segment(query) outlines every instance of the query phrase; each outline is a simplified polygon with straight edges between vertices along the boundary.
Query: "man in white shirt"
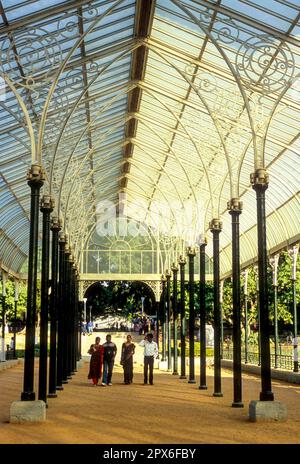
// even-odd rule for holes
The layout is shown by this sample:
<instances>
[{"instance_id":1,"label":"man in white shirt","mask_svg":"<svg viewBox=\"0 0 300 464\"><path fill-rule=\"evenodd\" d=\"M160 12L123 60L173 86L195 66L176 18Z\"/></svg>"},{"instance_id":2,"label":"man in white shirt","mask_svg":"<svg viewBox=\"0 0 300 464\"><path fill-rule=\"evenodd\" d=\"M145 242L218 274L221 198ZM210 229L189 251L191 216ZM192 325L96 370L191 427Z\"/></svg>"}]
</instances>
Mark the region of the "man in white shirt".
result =
<instances>
[{"instance_id":1,"label":"man in white shirt","mask_svg":"<svg viewBox=\"0 0 300 464\"><path fill-rule=\"evenodd\" d=\"M148 333L145 337L145 339L140 342L139 345L144 347L144 384L145 386L148 382L148 368L149 370L149 381L150 385L153 385L153 373L154 361L158 356L158 348L157 343L153 341L153 335L152 333Z\"/></svg>"}]
</instances>

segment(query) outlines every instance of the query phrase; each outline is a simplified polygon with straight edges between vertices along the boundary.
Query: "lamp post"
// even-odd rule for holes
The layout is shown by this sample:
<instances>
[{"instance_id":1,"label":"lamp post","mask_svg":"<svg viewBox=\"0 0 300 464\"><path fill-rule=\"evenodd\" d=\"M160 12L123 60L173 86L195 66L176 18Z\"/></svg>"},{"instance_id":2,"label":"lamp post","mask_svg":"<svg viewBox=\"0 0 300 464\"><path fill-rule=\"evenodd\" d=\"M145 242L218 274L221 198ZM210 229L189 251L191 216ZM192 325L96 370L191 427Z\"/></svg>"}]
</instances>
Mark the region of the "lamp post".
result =
<instances>
[{"instance_id":1,"label":"lamp post","mask_svg":"<svg viewBox=\"0 0 300 464\"><path fill-rule=\"evenodd\" d=\"M196 252L194 247L187 247L187 255L189 258L189 378L188 383L196 383L195 378L194 353L194 334L195 320L194 297L194 259Z\"/></svg>"},{"instance_id":2,"label":"lamp post","mask_svg":"<svg viewBox=\"0 0 300 464\"><path fill-rule=\"evenodd\" d=\"M205 322L206 316L205 293L205 248L207 244L207 239L205 235L201 235L199 244L200 248L200 290L199 294L200 298L200 357L200 382L199 389L203 390L207 390L206 379L206 337Z\"/></svg>"},{"instance_id":3,"label":"lamp post","mask_svg":"<svg viewBox=\"0 0 300 464\"><path fill-rule=\"evenodd\" d=\"M65 284L64 261L64 254L66 242L66 238L65 233L61 231L59 235L59 272L58 295L58 308L57 317L58 321L57 346L57 369L56 390L63 390L63 362L64 340L64 312Z\"/></svg>"},{"instance_id":4,"label":"lamp post","mask_svg":"<svg viewBox=\"0 0 300 464\"><path fill-rule=\"evenodd\" d=\"M260 401L274 401L274 396L271 386L271 373L270 352L269 335L270 331L268 299L267 274L267 251L266 228L265 193L269 180L267 172L264 168L259 168L252 174L250 178L252 186L256 193L257 213L257 231L258 253L259 288L259 304L260 326L261 364L261 386Z\"/></svg>"},{"instance_id":5,"label":"lamp post","mask_svg":"<svg viewBox=\"0 0 300 464\"><path fill-rule=\"evenodd\" d=\"M221 365L220 342L220 335L221 330L220 317L220 278L219 255L219 235L222 229L222 224L220 220L215 218L210 222L209 226L213 236L213 264L214 286L214 391L213 396L218 397L222 397L223 395L221 391Z\"/></svg>"},{"instance_id":6,"label":"lamp post","mask_svg":"<svg viewBox=\"0 0 300 464\"><path fill-rule=\"evenodd\" d=\"M15 322L14 327L14 335L13 340L14 338L13 349L13 358L16 359L17 359L16 354L16 332L17 328L16 324L17 318L17 313L19 294L19 281L15 280L14 282L15 286L14 299L14 318Z\"/></svg>"},{"instance_id":7,"label":"lamp post","mask_svg":"<svg viewBox=\"0 0 300 464\"><path fill-rule=\"evenodd\" d=\"M21 401L35 401L34 382L34 357L35 335L36 309L37 272L38 248L39 218L39 201L40 191L45 179L45 174L41 166L36 164L31 166L27 174L27 180L31 190L30 221L29 247L28 268L27 297L27 307L26 328L25 349L23 391L21 394Z\"/></svg>"},{"instance_id":8,"label":"lamp post","mask_svg":"<svg viewBox=\"0 0 300 464\"><path fill-rule=\"evenodd\" d=\"M2 270L2 331L1 335L2 339L1 343L2 343L1 349L2 353L2 358L0 361L4 361L6 360L5 355L5 335L6 315L6 275Z\"/></svg>"},{"instance_id":9,"label":"lamp post","mask_svg":"<svg viewBox=\"0 0 300 464\"><path fill-rule=\"evenodd\" d=\"M269 261L272 268L272 281L274 289L274 321L275 343L275 368L278 368L278 313L277 315L278 308L278 304L277 300L278 290L278 266L279 256L280 255L276 254L274 256L270 257Z\"/></svg>"},{"instance_id":10,"label":"lamp post","mask_svg":"<svg viewBox=\"0 0 300 464\"><path fill-rule=\"evenodd\" d=\"M256 283L256 295L257 303L258 323L258 364L260 367L261 363L261 347L260 328L260 314L259 307L260 303L259 294L259 287L258 270L258 266L256 265L254 265L253 270L254 268L254 272Z\"/></svg>"},{"instance_id":11,"label":"lamp post","mask_svg":"<svg viewBox=\"0 0 300 464\"><path fill-rule=\"evenodd\" d=\"M144 303L145 297L141 297L141 308L142 306L141 314L142 312L141 316L143 316L144 312Z\"/></svg>"},{"instance_id":12,"label":"lamp post","mask_svg":"<svg viewBox=\"0 0 300 464\"><path fill-rule=\"evenodd\" d=\"M245 317L244 321L245 327L245 364L249 363L248 362L248 269L245 269L242 275L243 275L244 281L244 305Z\"/></svg>"},{"instance_id":13,"label":"lamp post","mask_svg":"<svg viewBox=\"0 0 300 464\"><path fill-rule=\"evenodd\" d=\"M83 298L84 308L84 317L83 315L84 320L84 324L86 324L86 308L87 298L85 297Z\"/></svg>"},{"instance_id":14,"label":"lamp post","mask_svg":"<svg viewBox=\"0 0 300 464\"><path fill-rule=\"evenodd\" d=\"M161 312L162 322L162 362L166 361L166 315L165 296L165 288L167 279L166 278L164 274L162 276L161 274L162 290L162 299L161 304L162 308Z\"/></svg>"},{"instance_id":15,"label":"lamp post","mask_svg":"<svg viewBox=\"0 0 300 464\"><path fill-rule=\"evenodd\" d=\"M171 348L171 320L170 309L171 305L170 296L170 284L171 274L169 270L165 270L166 284L166 297L167 295L166 302L166 316L167 342L167 360L168 362L167 367L168 371L170 371L172 367Z\"/></svg>"},{"instance_id":16,"label":"lamp post","mask_svg":"<svg viewBox=\"0 0 300 464\"><path fill-rule=\"evenodd\" d=\"M293 319L294 341L294 346L298 346L297 339L298 341L297 332L297 310L296 287L296 282L297 262L297 258L299 249L299 245L297 245L287 250L291 258L292 262L292 270L291 277L293 289ZM295 348L294 363L294 367L293 371L297 372L299 371L298 364L298 357L297 348Z\"/></svg>"},{"instance_id":17,"label":"lamp post","mask_svg":"<svg viewBox=\"0 0 300 464\"><path fill-rule=\"evenodd\" d=\"M173 332L174 352L173 373L173 375L178 375L178 370L177 339L177 316L178 318L177 309L177 285L178 267L177 267L174 262L172 266L173 278Z\"/></svg>"},{"instance_id":18,"label":"lamp post","mask_svg":"<svg viewBox=\"0 0 300 464\"><path fill-rule=\"evenodd\" d=\"M51 275L51 285L50 308L49 315L50 313L50 351L49 372L49 376L48 397L53 398L57 397L56 391L57 379L57 342L58 320L58 313L57 308L59 300L58 299L58 235L61 228L59 218L54 216L51 221L52 241Z\"/></svg>"},{"instance_id":19,"label":"lamp post","mask_svg":"<svg viewBox=\"0 0 300 464\"><path fill-rule=\"evenodd\" d=\"M180 379L186 379L186 365L185 367L186 362L185 357L186 359L186 327L185 304L185 268L186 260L184 256L180 255L178 263L180 268L180 316L181 324L180 337L181 341L180 343L181 349L180 347L181 359L181 372Z\"/></svg>"},{"instance_id":20,"label":"lamp post","mask_svg":"<svg viewBox=\"0 0 300 464\"><path fill-rule=\"evenodd\" d=\"M221 280L220 283L220 353L221 359L223 358L223 354L224 336L223 317L223 304L224 286L224 280Z\"/></svg>"}]
</instances>

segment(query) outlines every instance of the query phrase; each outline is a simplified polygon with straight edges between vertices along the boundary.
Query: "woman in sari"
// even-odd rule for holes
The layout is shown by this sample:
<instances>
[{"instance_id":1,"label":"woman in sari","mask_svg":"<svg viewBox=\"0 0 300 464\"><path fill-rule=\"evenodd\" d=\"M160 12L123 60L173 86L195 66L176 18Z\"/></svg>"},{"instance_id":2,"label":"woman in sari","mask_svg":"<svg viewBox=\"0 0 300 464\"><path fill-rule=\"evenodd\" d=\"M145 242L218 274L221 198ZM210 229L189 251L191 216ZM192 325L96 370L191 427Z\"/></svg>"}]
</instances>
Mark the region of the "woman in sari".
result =
<instances>
[{"instance_id":1,"label":"woman in sari","mask_svg":"<svg viewBox=\"0 0 300 464\"><path fill-rule=\"evenodd\" d=\"M102 345L100 345L100 337L96 337L95 342L95 344L92 344L88 352L91 356L90 363L90 367L88 377L88 379L92 379L94 387L95 386L97 386L100 378L102 374L102 370L103 360L104 349Z\"/></svg>"},{"instance_id":2,"label":"woman in sari","mask_svg":"<svg viewBox=\"0 0 300 464\"><path fill-rule=\"evenodd\" d=\"M124 383L128 385L132 383L133 377L133 356L135 352L135 346L132 342L132 338L131 335L127 335L127 341L123 343L122 347L121 362L122 367L123 365L124 375Z\"/></svg>"}]
</instances>

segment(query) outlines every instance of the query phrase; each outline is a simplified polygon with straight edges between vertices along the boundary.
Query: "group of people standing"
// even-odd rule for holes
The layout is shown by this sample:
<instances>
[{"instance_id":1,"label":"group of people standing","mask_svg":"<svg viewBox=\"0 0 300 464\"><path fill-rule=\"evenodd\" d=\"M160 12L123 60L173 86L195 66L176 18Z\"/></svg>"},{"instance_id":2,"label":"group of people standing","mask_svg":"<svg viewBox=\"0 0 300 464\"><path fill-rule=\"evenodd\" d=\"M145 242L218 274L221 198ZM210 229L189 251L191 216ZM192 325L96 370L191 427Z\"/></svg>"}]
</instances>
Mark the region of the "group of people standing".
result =
<instances>
[{"instance_id":1,"label":"group of people standing","mask_svg":"<svg viewBox=\"0 0 300 464\"><path fill-rule=\"evenodd\" d=\"M92 379L94 387L95 386L99 385L99 381L102 376L102 386L112 385L112 375L115 357L117 352L117 348L116 344L111 341L111 335L106 335L106 342L102 345L100 345L100 337L96 337L94 345L92 344L88 352L91 356L90 363L90 371L89 369L88 379ZM103 374L101 373L103 368Z\"/></svg>"},{"instance_id":2,"label":"group of people standing","mask_svg":"<svg viewBox=\"0 0 300 464\"><path fill-rule=\"evenodd\" d=\"M114 363L117 352L117 345L111 341L111 335L106 335L106 341L102 346L100 343L100 337L96 337L94 345L93 343L88 352L91 355L88 379L92 379L94 386L100 385L103 386L112 385L112 375ZM153 386L153 375L154 361L158 356L158 348L157 343L153 341L153 333L147 333L144 340L143 340L138 344L144 348L144 385L148 383L148 372L149 374L149 384ZM133 357L135 353L135 344L133 343L131 335L127 335L126 340L122 345L120 364L122 365L124 373L124 384L128 385L133 382ZM100 384L99 382L102 376L102 381Z\"/></svg>"}]
</instances>

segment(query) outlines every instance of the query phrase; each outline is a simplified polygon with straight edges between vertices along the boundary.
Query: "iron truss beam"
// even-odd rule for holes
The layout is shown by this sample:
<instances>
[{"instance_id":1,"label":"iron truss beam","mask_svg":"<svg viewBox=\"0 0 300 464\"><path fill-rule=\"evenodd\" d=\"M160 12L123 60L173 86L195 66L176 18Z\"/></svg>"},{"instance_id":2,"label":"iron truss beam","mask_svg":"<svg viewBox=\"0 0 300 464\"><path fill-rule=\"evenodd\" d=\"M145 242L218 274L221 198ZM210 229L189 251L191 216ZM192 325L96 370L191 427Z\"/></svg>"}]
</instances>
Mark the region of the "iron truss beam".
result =
<instances>
[{"instance_id":1,"label":"iron truss beam","mask_svg":"<svg viewBox=\"0 0 300 464\"><path fill-rule=\"evenodd\" d=\"M149 37L151 32L155 8L156 0L137 0L136 8L135 29L135 40L142 40ZM141 46L134 51L132 56L131 73L131 81L144 81L148 52L148 48L145 43L141 43ZM128 105L127 109L128 113L136 113L139 111L142 93L142 88L138 86L128 93ZM133 144L129 143L124 148L124 157L125 161L123 165L123 175L120 182L120 186L121 190L127 187L127 179L126 175L130 169L130 164L129 159L132 155L133 149ZM133 118L127 121L125 129L125 137L126 139L135 137L137 128L137 118Z\"/></svg>"}]
</instances>

